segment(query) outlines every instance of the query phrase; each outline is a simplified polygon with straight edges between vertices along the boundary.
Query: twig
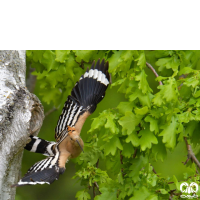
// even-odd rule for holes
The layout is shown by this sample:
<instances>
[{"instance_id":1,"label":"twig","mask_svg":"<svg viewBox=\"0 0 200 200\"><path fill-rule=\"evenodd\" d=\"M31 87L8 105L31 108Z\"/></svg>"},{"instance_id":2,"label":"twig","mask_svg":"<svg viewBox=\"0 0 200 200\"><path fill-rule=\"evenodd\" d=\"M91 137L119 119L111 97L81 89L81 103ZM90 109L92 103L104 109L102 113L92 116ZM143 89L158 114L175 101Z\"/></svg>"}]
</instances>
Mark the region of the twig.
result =
<instances>
[{"instance_id":1,"label":"twig","mask_svg":"<svg viewBox=\"0 0 200 200\"><path fill-rule=\"evenodd\" d=\"M170 194L169 199L169 200L173 200L172 196L174 196Z\"/></svg>"},{"instance_id":2,"label":"twig","mask_svg":"<svg viewBox=\"0 0 200 200\"><path fill-rule=\"evenodd\" d=\"M159 178L159 176L155 170L153 166L152 167L153 168L152 171L156 174Z\"/></svg>"},{"instance_id":3,"label":"twig","mask_svg":"<svg viewBox=\"0 0 200 200\"><path fill-rule=\"evenodd\" d=\"M96 195L95 190L95 182L93 185L93 197L94 199Z\"/></svg>"},{"instance_id":4,"label":"twig","mask_svg":"<svg viewBox=\"0 0 200 200\"><path fill-rule=\"evenodd\" d=\"M98 182L94 182L94 186L95 185L98 190L99 188L99 187L97 183Z\"/></svg>"},{"instance_id":5,"label":"twig","mask_svg":"<svg viewBox=\"0 0 200 200\"><path fill-rule=\"evenodd\" d=\"M156 77L158 77L159 76L156 71L152 66L152 65L147 62L146 63L147 67L148 67L152 70ZM162 81L159 81L159 85L163 85Z\"/></svg>"},{"instance_id":6,"label":"twig","mask_svg":"<svg viewBox=\"0 0 200 200\"><path fill-rule=\"evenodd\" d=\"M96 165L96 168L98 168L99 160L98 158Z\"/></svg>"},{"instance_id":7,"label":"twig","mask_svg":"<svg viewBox=\"0 0 200 200\"><path fill-rule=\"evenodd\" d=\"M123 151L120 151L120 162L123 166L123 157L121 153ZM124 179L124 177L125 173L123 173L124 169L122 168L121 167L121 172Z\"/></svg>"},{"instance_id":8,"label":"twig","mask_svg":"<svg viewBox=\"0 0 200 200\"><path fill-rule=\"evenodd\" d=\"M123 157L121 153L123 151L120 151L120 161L122 165L123 163Z\"/></svg>"},{"instance_id":9,"label":"twig","mask_svg":"<svg viewBox=\"0 0 200 200\"><path fill-rule=\"evenodd\" d=\"M52 113L53 112L57 110L58 109L54 107L45 113L45 117Z\"/></svg>"},{"instance_id":10,"label":"twig","mask_svg":"<svg viewBox=\"0 0 200 200\"><path fill-rule=\"evenodd\" d=\"M99 187L96 181L95 183L94 181L93 186L93 192L94 198L96 194L95 193L95 186L97 188L99 193L102 194L99 189Z\"/></svg>"},{"instance_id":11,"label":"twig","mask_svg":"<svg viewBox=\"0 0 200 200\"><path fill-rule=\"evenodd\" d=\"M185 163L184 164L185 166L190 159L191 159L193 163L194 162L197 166L199 169L200 167L200 163L194 154L192 150L191 145L189 145L186 137L184 137L184 138L188 152L188 156L187 154L188 157Z\"/></svg>"},{"instance_id":12,"label":"twig","mask_svg":"<svg viewBox=\"0 0 200 200\"><path fill-rule=\"evenodd\" d=\"M90 61L88 62L81 60L81 62L77 62L75 58L75 61L78 65L79 63L79 65L83 70L84 68L84 63L91 64L92 64L93 60L92 62Z\"/></svg>"},{"instance_id":13,"label":"twig","mask_svg":"<svg viewBox=\"0 0 200 200\"><path fill-rule=\"evenodd\" d=\"M133 156L133 158L135 158L137 153L137 149L135 149Z\"/></svg>"},{"instance_id":14,"label":"twig","mask_svg":"<svg viewBox=\"0 0 200 200\"><path fill-rule=\"evenodd\" d=\"M97 188L100 194L102 193L99 191L99 187L96 181L95 183L94 181L93 186L93 194L94 198L96 195L95 190L95 186ZM98 168L99 163L99 159L98 159L96 164L96 168Z\"/></svg>"}]
</instances>

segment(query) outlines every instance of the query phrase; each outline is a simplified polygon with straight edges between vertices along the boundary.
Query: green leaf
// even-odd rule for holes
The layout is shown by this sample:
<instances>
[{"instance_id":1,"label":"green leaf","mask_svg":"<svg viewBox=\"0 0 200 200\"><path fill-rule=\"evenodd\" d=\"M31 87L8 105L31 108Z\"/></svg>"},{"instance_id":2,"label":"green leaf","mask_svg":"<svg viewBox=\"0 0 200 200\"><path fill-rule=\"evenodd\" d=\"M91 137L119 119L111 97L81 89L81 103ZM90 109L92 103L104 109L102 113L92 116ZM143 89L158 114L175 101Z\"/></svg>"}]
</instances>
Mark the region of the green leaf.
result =
<instances>
[{"instance_id":1,"label":"green leaf","mask_svg":"<svg viewBox=\"0 0 200 200\"><path fill-rule=\"evenodd\" d=\"M53 70L57 70L59 66L59 63L55 61L56 55L55 57L55 53L49 50L46 50L43 55L43 60L42 58L41 63L46 67L47 71L49 71L53 69Z\"/></svg>"},{"instance_id":2,"label":"green leaf","mask_svg":"<svg viewBox=\"0 0 200 200\"><path fill-rule=\"evenodd\" d=\"M124 143L123 146L123 151L121 153L122 155L128 158L130 158L134 153L135 149L134 149L132 144L130 143Z\"/></svg>"},{"instance_id":3,"label":"green leaf","mask_svg":"<svg viewBox=\"0 0 200 200\"><path fill-rule=\"evenodd\" d=\"M171 78L168 78L170 79L164 82L165 84L164 89L162 95L163 93L163 98L167 99L165 100L169 102L173 101L177 101L178 92L177 87L177 85L175 79Z\"/></svg>"},{"instance_id":4,"label":"green leaf","mask_svg":"<svg viewBox=\"0 0 200 200\"><path fill-rule=\"evenodd\" d=\"M156 135L159 131L158 124L158 120L157 120L152 117L148 115L145 119L146 122L150 122L150 131L152 131L153 132L154 130Z\"/></svg>"},{"instance_id":5,"label":"green leaf","mask_svg":"<svg viewBox=\"0 0 200 200\"><path fill-rule=\"evenodd\" d=\"M98 51L94 50L83 50L85 51L81 50L73 50L74 53L75 51L76 56L76 60L77 62L81 63L82 59L83 60L86 62L93 61L94 57L94 55L98 53Z\"/></svg>"},{"instance_id":6,"label":"green leaf","mask_svg":"<svg viewBox=\"0 0 200 200\"><path fill-rule=\"evenodd\" d=\"M71 51L69 50L57 50L55 51L56 57L56 59L55 60L62 63L66 63L64 62L68 59L68 55L69 55Z\"/></svg>"},{"instance_id":7,"label":"green leaf","mask_svg":"<svg viewBox=\"0 0 200 200\"><path fill-rule=\"evenodd\" d=\"M156 161L160 159L162 162L163 162L167 155L167 151L165 146L162 141L161 137L158 137L158 144L152 146L152 155Z\"/></svg>"},{"instance_id":8,"label":"green leaf","mask_svg":"<svg viewBox=\"0 0 200 200\"><path fill-rule=\"evenodd\" d=\"M111 74L112 72L114 76L115 75L117 71L117 70L120 66L120 62L119 60L122 53L122 51L114 51L114 53L109 59L108 57L109 65L109 71Z\"/></svg>"},{"instance_id":9,"label":"green leaf","mask_svg":"<svg viewBox=\"0 0 200 200\"><path fill-rule=\"evenodd\" d=\"M111 115L111 114L106 117L107 119L107 123L106 121L105 128L111 129L109 130L113 133L118 133L118 128L116 126L115 122L113 121L114 119L114 115Z\"/></svg>"},{"instance_id":10,"label":"green leaf","mask_svg":"<svg viewBox=\"0 0 200 200\"><path fill-rule=\"evenodd\" d=\"M32 58L34 62L38 62L42 63L43 57L44 52L45 54L45 50L35 50L31 51L25 51L27 52L27 56L29 57L33 57Z\"/></svg>"},{"instance_id":11,"label":"green leaf","mask_svg":"<svg viewBox=\"0 0 200 200\"><path fill-rule=\"evenodd\" d=\"M101 113L99 116L99 117L93 119L93 121L91 125L91 130L90 128L89 132L95 131L94 130L99 128L105 124L106 120L105 115L107 114L105 113Z\"/></svg>"},{"instance_id":12,"label":"green leaf","mask_svg":"<svg viewBox=\"0 0 200 200\"><path fill-rule=\"evenodd\" d=\"M164 189L160 189L158 190L162 193L160 194L169 194L167 193L169 192Z\"/></svg>"},{"instance_id":13,"label":"green leaf","mask_svg":"<svg viewBox=\"0 0 200 200\"><path fill-rule=\"evenodd\" d=\"M87 191L86 192L84 188L83 190L81 190L77 192L75 197L79 200L84 200L91 199L90 195Z\"/></svg>"},{"instance_id":14,"label":"green leaf","mask_svg":"<svg viewBox=\"0 0 200 200\"><path fill-rule=\"evenodd\" d=\"M149 192L148 190L145 186L141 186L143 187L139 188L139 190L135 190L134 192L134 196L129 199L132 200L146 200L147 198L148 197L149 197L151 193L150 194L150 190Z\"/></svg>"},{"instance_id":15,"label":"green leaf","mask_svg":"<svg viewBox=\"0 0 200 200\"><path fill-rule=\"evenodd\" d=\"M193 121L189 122L186 126L186 128L185 133L191 136L192 136L193 133L198 124L198 122L196 121Z\"/></svg>"},{"instance_id":16,"label":"green leaf","mask_svg":"<svg viewBox=\"0 0 200 200\"><path fill-rule=\"evenodd\" d=\"M184 112L178 115L178 118L180 122L188 123L190 121L195 120L195 116L190 112L192 111L187 111L185 112Z\"/></svg>"},{"instance_id":17,"label":"green leaf","mask_svg":"<svg viewBox=\"0 0 200 200\"><path fill-rule=\"evenodd\" d=\"M55 102L54 103L54 105L58 106L60 103L61 92L60 91L58 88L54 88L50 90L52 91L50 92L46 90L41 93L41 94L43 97L42 99L48 104L50 104L51 101Z\"/></svg>"},{"instance_id":18,"label":"green leaf","mask_svg":"<svg viewBox=\"0 0 200 200\"><path fill-rule=\"evenodd\" d=\"M143 115L147 114L148 110L149 110L147 106L146 106L142 108L135 108L134 110L137 115Z\"/></svg>"},{"instance_id":19,"label":"green leaf","mask_svg":"<svg viewBox=\"0 0 200 200\"><path fill-rule=\"evenodd\" d=\"M173 55L172 57L163 58L159 59L156 63L157 66L161 66L159 67L159 71L163 71L161 70L165 67L168 69L172 69L173 71L177 71L178 69L179 64L180 66L180 60L179 60L177 55Z\"/></svg>"},{"instance_id":20,"label":"green leaf","mask_svg":"<svg viewBox=\"0 0 200 200\"><path fill-rule=\"evenodd\" d=\"M103 200L107 199L112 200L117 200L117 190L118 190L117 186L114 181L111 180L107 183L101 184L99 187L100 192L102 193L101 195L97 195L94 199L95 200Z\"/></svg>"},{"instance_id":21,"label":"green leaf","mask_svg":"<svg viewBox=\"0 0 200 200\"><path fill-rule=\"evenodd\" d=\"M134 131L129 135L128 136L125 141L128 143L131 142L133 146L137 147L138 145L139 147L140 141L139 143L139 139L136 132Z\"/></svg>"},{"instance_id":22,"label":"green leaf","mask_svg":"<svg viewBox=\"0 0 200 200\"><path fill-rule=\"evenodd\" d=\"M125 50L127 51L113 51L112 57L108 58L109 64L109 72L115 75L120 72L121 77L126 77L127 79L127 72L130 68L131 64L133 60L133 56L135 51Z\"/></svg>"},{"instance_id":23,"label":"green leaf","mask_svg":"<svg viewBox=\"0 0 200 200\"><path fill-rule=\"evenodd\" d=\"M56 71L51 70L46 76L46 80L52 88L56 88L55 87L59 82L63 82L64 78L65 75L67 71L64 65L61 65L61 67L60 65Z\"/></svg>"},{"instance_id":24,"label":"green leaf","mask_svg":"<svg viewBox=\"0 0 200 200\"><path fill-rule=\"evenodd\" d=\"M142 136L139 141L140 142L141 150L144 151L148 148L150 149L152 146L152 144L157 144L158 142L157 138L155 136L149 129L144 129L146 130L142 130L139 132L139 136Z\"/></svg>"},{"instance_id":25,"label":"green leaf","mask_svg":"<svg viewBox=\"0 0 200 200\"><path fill-rule=\"evenodd\" d=\"M84 162L89 162L93 165L97 163L98 159L103 157L103 155L101 151L100 151L98 147L91 145L93 146L88 146L88 143L85 143L84 146L84 153L81 153L79 157L77 158L81 161L78 163L82 164Z\"/></svg>"},{"instance_id":26,"label":"green leaf","mask_svg":"<svg viewBox=\"0 0 200 200\"><path fill-rule=\"evenodd\" d=\"M192 129L190 133L189 133L191 136L191 141L194 145L195 146L200 143L199 131L200 129L200 124L199 122L196 126L196 124L194 125L195 129L193 131ZM187 131L189 131L188 128Z\"/></svg>"},{"instance_id":27,"label":"green leaf","mask_svg":"<svg viewBox=\"0 0 200 200\"><path fill-rule=\"evenodd\" d=\"M194 70L190 67L185 67L179 71L179 76L183 74L189 74L193 72Z\"/></svg>"},{"instance_id":28,"label":"green leaf","mask_svg":"<svg viewBox=\"0 0 200 200\"><path fill-rule=\"evenodd\" d=\"M133 106L134 106L134 102L120 102L118 106L117 107L117 108L121 114L126 115L124 114L128 111L132 112Z\"/></svg>"},{"instance_id":29,"label":"green leaf","mask_svg":"<svg viewBox=\"0 0 200 200\"><path fill-rule=\"evenodd\" d=\"M129 172L129 177L131 177L134 182L136 182L140 180L139 177L139 173L142 168L148 163L148 159L145 157L141 156L138 158L136 158L132 160L132 164L129 168L129 170L131 170L130 174Z\"/></svg>"},{"instance_id":30,"label":"green leaf","mask_svg":"<svg viewBox=\"0 0 200 200\"><path fill-rule=\"evenodd\" d=\"M154 187L154 185L155 187L157 182L158 176L156 174L149 173L147 176L147 183Z\"/></svg>"},{"instance_id":31,"label":"green leaf","mask_svg":"<svg viewBox=\"0 0 200 200\"><path fill-rule=\"evenodd\" d=\"M137 61L138 61L137 64L140 68L141 70L146 67L146 60L145 55L143 51L139 51L139 57L134 60Z\"/></svg>"},{"instance_id":32,"label":"green leaf","mask_svg":"<svg viewBox=\"0 0 200 200\"><path fill-rule=\"evenodd\" d=\"M120 170L120 173L118 175L118 182L122 184L123 185L124 184L123 175L122 177L122 172Z\"/></svg>"},{"instance_id":33,"label":"green leaf","mask_svg":"<svg viewBox=\"0 0 200 200\"><path fill-rule=\"evenodd\" d=\"M152 92L151 88L150 88L148 83L146 79L147 75L146 75L144 70L142 70L136 77L135 75L135 80L140 82L138 84L140 90L142 90L142 93L145 94L148 92Z\"/></svg>"},{"instance_id":34,"label":"green leaf","mask_svg":"<svg viewBox=\"0 0 200 200\"><path fill-rule=\"evenodd\" d=\"M198 79L195 77L189 77L191 78L186 78L184 83L183 84L189 87L192 86L194 89L199 83L199 79Z\"/></svg>"},{"instance_id":35,"label":"green leaf","mask_svg":"<svg viewBox=\"0 0 200 200\"><path fill-rule=\"evenodd\" d=\"M145 199L147 200L158 200L158 195L157 194L154 194L150 195L150 196Z\"/></svg>"},{"instance_id":36,"label":"green leaf","mask_svg":"<svg viewBox=\"0 0 200 200\"><path fill-rule=\"evenodd\" d=\"M164 130L158 135L163 136L163 140L162 138L163 144L164 142L167 148L171 148L173 149L175 147L176 143L176 129L178 124L174 118L173 116L171 123L169 124L165 124L163 127Z\"/></svg>"},{"instance_id":37,"label":"green leaf","mask_svg":"<svg viewBox=\"0 0 200 200\"><path fill-rule=\"evenodd\" d=\"M123 146L122 146L120 141L118 137L114 136L113 138L112 136L112 139L104 145L104 146L105 155L112 154L110 155L115 155L117 148L121 150L123 150Z\"/></svg>"},{"instance_id":38,"label":"green leaf","mask_svg":"<svg viewBox=\"0 0 200 200\"><path fill-rule=\"evenodd\" d=\"M200 90L196 91L194 91L196 92L192 95L196 98L200 97Z\"/></svg>"},{"instance_id":39,"label":"green leaf","mask_svg":"<svg viewBox=\"0 0 200 200\"><path fill-rule=\"evenodd\" d=\"M181 183L180 181L179 183L175 175L173 175L173 180L176 186L176 188L179 192L180 191L180 187Z\"/></svg>"},{"instance_id":40,"label":"green leaf","mask_svg":"<svg viewBox=\"0 0 200 200\"><path fill-rule=\"evenodd\" d=\"M133 112L127 111L129 112L126 112L124 117L120 118L119 123L123 128L125 130L127 130L128 135L132 133L135 129L136 127L140 122L142 118L142 116L141 115L137 116L132 113Z\"/></svg>"},{"instance_id":41,"label":"green leaf","mask_svg":"<svg viewBox=\"0 0 200 200\"><path fill-rule=\"evenodd\" d=\"M118 175L121 170L122 164L121 166L121 162L119 158L120 158L120 153L119 151L113 156L109 154L106 158L106 162L105 160L106 166L106 170L107 170L109 174L116 176Z\"/></svg>"},{"instance_id":42,"label":"green leaf","mask_svg":"<svg viewBox=\"0 0 200 200\"><path fill-rule=\"evenodd\" d=\"M157 87L160 89L160 92L157 93L152 101L153 101L155 105L160 106L163 104L165 104L164 99L168 102L176 102L178 101L178 97L179 95L176 82L174 78L169 78L169 80L164 81L164 85L161 85Z\"/></svg>"},{"instance_id":43,"label":"green leaf","mask_svg":"<svg viewBox=\"0 0 200 200\"><path fill-rule=\"evenodd\" d=\"M150 93L149 93L145 95L142 93L142 91L136 88L129 97L129 100L132 101L136 100L138 98L140 102L142 105L142 106L146 106L150 108L151 106Z\"/></svg>"}]
</instances>

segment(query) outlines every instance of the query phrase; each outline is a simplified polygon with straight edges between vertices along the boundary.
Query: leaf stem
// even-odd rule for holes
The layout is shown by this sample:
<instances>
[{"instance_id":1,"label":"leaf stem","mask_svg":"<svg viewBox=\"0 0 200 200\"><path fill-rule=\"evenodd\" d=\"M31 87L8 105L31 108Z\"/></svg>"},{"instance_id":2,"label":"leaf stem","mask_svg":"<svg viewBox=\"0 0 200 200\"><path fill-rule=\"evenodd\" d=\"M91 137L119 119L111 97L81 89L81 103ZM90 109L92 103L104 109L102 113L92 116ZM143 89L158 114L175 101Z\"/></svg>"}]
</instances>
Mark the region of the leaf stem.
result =
<instances>
[{"instance_id":1,"label":"leaf stem","mask_svg":"<svg viewBox=\"0 0 200 200\"><path fill-rule=\"evenodd\" d=\"M146 61L146 66L152 70L152 71L155 75L157 78L159 76L156 71L152 66L152 65L147 62ZM159 81L159 85L163 85L162 81Z\"/></svg>"}]
</instances>

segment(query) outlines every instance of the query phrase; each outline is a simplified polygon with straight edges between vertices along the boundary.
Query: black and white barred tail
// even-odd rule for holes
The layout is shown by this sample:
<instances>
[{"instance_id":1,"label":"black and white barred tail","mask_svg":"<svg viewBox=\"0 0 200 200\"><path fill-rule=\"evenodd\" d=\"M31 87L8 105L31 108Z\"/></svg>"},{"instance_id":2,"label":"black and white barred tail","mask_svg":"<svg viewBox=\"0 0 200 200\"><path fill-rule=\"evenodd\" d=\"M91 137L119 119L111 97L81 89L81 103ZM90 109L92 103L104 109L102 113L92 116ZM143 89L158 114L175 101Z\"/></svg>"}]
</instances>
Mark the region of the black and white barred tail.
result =
<instances>
[{"instance_id":1,"label":"black and white barred tail","mask_svg":"<svg viewBox=\"0 0 200 200\"><path fill-rule=\"evenodd\" d=\"M54 154L54 150L55 148L56 142L51 142L47 141L35 136L30 136L31 140L24 148L29 151L31 152L40 153L46 156L54 156L55 152Z\"/></svg>"}]
</instances>

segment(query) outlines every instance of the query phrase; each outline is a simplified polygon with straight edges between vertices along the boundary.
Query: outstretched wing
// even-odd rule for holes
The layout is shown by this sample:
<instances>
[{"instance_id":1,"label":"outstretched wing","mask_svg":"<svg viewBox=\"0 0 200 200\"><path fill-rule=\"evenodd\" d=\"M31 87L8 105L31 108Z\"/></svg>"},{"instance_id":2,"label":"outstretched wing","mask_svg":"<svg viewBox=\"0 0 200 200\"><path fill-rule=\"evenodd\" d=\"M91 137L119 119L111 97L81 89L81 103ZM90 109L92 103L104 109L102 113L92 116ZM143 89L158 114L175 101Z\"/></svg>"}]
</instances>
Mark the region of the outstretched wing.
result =
<instances>
[{"instance_id":1,"label":"outstretched wing","mask_svg":"<svg viewBox=\"0 0 200 200\"><path fill-rule=\"evenodd\" d=\"M60 153L57 148L55 148L55 152L56 152L54 156L49 156L49 157L38 162L33 165L28 171L25 175L17 184L13 185L12 186L12 187L17 186L29 185L44 184L50 184L56 180L58 180L60 174L64 173L65 169L65 168L63 165L62 168L59 164L59 161ZM66 160L68 159L66 156Z\"/></svg>"},{"instance_id":2,"label":"outstretched wing","mask_svg":"<svg viewBox=\"0 0 200 200\"><path fill-rule=\"evenodd\" d=\"M60 143L67 135L67 127L75 127L76 131L80 134L83 125L87 117L94 112L98 103L104 98L106 90L109 84L109 79L110 77L108 71L108 62L105 63L104 58L100 64L100 58L95 67L95 60L92 64L91 69L86 71L84 75L82 75L78 82L75 85L70 95L65 103L64 107L58 121L57 126L55 129L55 135L56 141Z\"/></svg>"}]
</instances>

